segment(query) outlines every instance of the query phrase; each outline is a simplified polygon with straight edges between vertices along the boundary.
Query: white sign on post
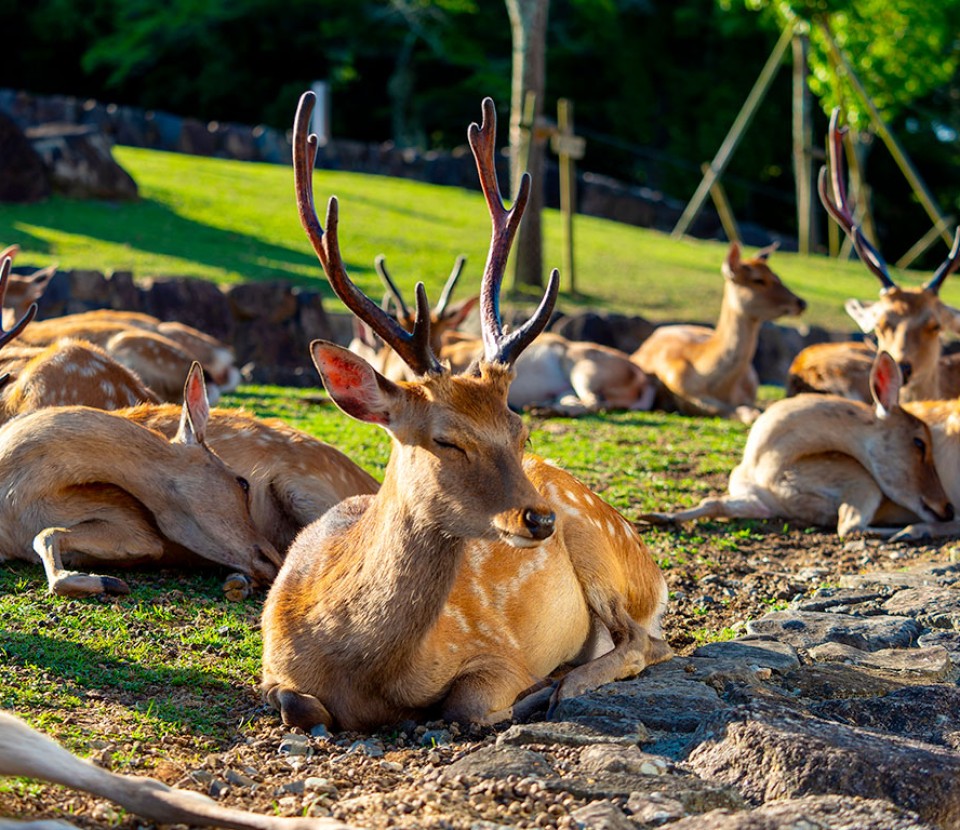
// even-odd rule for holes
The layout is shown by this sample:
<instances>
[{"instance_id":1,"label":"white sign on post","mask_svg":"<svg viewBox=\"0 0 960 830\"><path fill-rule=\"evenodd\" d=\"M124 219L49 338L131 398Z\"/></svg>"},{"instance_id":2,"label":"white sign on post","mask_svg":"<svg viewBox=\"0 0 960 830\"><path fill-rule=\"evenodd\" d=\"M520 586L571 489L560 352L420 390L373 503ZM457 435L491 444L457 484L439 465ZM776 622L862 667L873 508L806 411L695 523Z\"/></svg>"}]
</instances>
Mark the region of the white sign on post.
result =
<instances>
[{"instance_id":1,"label":"white sign on post","mask_svg":"<svg viewBox=\"0 0 960 830\"><path fill-rule=\"evenodd\" d=\"M317 135L319 147L325 144L330 140L330 105L329 84L325 81L316 81L310 86L316 97L316 105L312 114L311 131Z\"/></svg>"}]
</instances>

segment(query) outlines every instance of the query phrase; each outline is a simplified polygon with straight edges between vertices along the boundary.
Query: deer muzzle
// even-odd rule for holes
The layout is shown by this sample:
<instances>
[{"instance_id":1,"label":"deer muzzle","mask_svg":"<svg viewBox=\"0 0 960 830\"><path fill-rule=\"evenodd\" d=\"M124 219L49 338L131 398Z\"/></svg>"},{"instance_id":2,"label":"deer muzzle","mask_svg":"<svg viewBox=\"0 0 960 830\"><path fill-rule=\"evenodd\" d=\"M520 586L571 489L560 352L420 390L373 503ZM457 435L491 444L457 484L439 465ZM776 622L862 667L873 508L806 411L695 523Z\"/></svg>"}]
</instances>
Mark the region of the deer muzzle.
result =
<instances>
[{"instance_id":1,"label":"deer muzzle","mask_svg":"<svg viewBox=\"0 0 960 830\"><path fill-rule=\"evenodd\" d=\"M534 547L552 536L555 530L556 518L554 512L545 507L528 507L523 509L501 514L494 519L494 525L500 536L501 540L515 547L522 548Z\"/></svg>"}]
</instances>

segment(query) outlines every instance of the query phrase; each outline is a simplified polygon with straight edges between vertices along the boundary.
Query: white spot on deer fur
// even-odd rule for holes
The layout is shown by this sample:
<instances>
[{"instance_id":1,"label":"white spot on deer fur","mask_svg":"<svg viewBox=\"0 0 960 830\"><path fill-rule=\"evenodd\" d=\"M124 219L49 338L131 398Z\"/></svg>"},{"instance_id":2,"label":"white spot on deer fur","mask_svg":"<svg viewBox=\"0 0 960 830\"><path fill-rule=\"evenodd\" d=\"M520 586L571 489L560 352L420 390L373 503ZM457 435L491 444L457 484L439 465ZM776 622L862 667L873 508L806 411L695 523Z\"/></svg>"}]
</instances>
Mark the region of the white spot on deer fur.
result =
<instances>
[{"instance_id":1,"label":"white spot on deer fur","mask_svg":"<svg viewBox=\"0 0 960 830\"><path fill-rule=\"evenodd\" d=\"M470 622L462 611L453 605L447 604L444 610L444 614L448 615L457 626L463 633L469 633L471 629Z\"/></svg>"},{"instance_id":2,"label":"white spot on deer fur","mask_svg":"<svg viewBox=\"0 0 960 830\"><path fill-rule=\"evenodd\" d=\"M522 583L535 573L543 569L547 564L549 553L547 546L541 545L534 554L525 558L517 572L517 580Z\"/></svg>"}]
</instances>

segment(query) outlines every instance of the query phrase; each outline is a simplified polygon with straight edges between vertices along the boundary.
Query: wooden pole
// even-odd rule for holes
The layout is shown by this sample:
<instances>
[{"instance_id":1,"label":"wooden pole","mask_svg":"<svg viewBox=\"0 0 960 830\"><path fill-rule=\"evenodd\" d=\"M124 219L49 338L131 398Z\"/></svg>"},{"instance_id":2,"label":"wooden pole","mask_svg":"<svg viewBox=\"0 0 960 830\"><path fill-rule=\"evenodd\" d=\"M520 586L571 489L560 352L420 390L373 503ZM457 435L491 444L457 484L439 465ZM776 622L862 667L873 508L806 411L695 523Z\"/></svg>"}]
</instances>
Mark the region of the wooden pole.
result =
<instances>
[{"instance_id":1,"label":"wooden pole","mask_svg":"<svg viewBox=\"0 0 960 830\"><path fill-rule=\"evenodd\" d=\"M739 229L725 192L719 180L716 180L710 190L710 195L713 201L728 241L740 241ZM709 165L703 164L700 168L705 175L709 169Z\"/></svg>"},{"instance_id":2,"label":"wooden pole","mask_svg":"<svg viewBox=\"0 0 960 830\"><path fill-rule=\"evenodd\" d=\"M726 168L734 152L768 90L794 34L792 27L787 26L783 31L773 51L768 59L723 143L712 161L706 174L686 207L672 232L674 239L684 235L699 213L709 195L711 188Z\"/></svg>"},{"instance_id":3,"label":"wooden pole","mask_svg":"<svg viewBox=\"0 0 960 830\"><path fill-rule=\"evenodd\" d=\"M942 228L939 234L949 247L954 239L945 226L945 218L940 211L912 163L883 119L866 90L834 38L825 17L817 17L816 21L820 28L831 52L838 65L842 66L847 77L869 112L874 128L907 179L917 197L935 226Z\"/></svg>"},{"instance_id":4,"label":"wooden pole","mask_svg":"<svg viewBox=\"0 0 960 830\"><path fill-rule=\"evenodd\" d=\"M575 137L573 127L573 103L567 99L561 97L558 101L557 132L555 136L555 145L559 158L560 204L562 218L563 238L562 266L563 272L567 277L570 295L577 296L574 259L574 217L576 209L576 184L573 141Z\"/></svg>"},{"instance_id":5,"label":"wooden pole","mask_svg":"<svg viewBox=\"0 0 960 830\"><path fill-rule=\"evenodd\" d=\"M807 82L809 38L807 33L798 31L792 41L793 59L793 151L797 208L798 250L801 255L808 255L816 248L817 240L814 206L815 200L813 195L815 191L811 153L812 136L811 96Z\"/></svg>"},{"instance_id":6,"label":"wooden pole","mask_svg":"<svg viewBox=\"0 0 960 830\"><path fill-rule=\"evenodd\" d=\"M920 256L933 245L944 229L953 228L954 216L946 216L941 223L933 225L921 239L916 242L896 263L896 267L906 269Z\"/></svg>"}]
</instances>

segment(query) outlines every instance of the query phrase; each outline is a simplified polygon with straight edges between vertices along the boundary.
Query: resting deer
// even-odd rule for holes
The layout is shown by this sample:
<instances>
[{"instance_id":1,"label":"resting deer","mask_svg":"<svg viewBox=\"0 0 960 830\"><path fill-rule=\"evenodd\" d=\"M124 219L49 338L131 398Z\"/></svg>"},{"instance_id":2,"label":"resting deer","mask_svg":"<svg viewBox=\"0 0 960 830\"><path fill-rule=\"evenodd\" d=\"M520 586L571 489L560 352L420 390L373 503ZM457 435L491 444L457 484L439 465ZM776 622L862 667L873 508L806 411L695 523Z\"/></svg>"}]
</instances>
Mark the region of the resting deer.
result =
<instances>
[{"instance_id":1,"label":"resting deer","mask_svg":"<svg viewBox=\"0 0 960 830\"><path fill-rule=\"evenodd\" d=\"M294 125L294 167L299 215L330 283L342 301L404 359L416 375L416 381L392 383L350 351L320 340L311 345L312 358L330 396L347 415L384 427L392 436L392 453L378 494L346 500L300 534L268 596L263 613L263 692L289 725L364 730L433 712L460 722L491 722L512 715L517 700L565 663L577 663L551 692L530 695L516 706L551 695L555 701L638 671L671 655L659 632L667 595L664 578L630 523L571 476L523 452L528 430L505 403L515 360L546 324L559 287L556 270L533 318L509 334L502 332L498 293L508 255L530 188L526 175L510 211L503 206L494 166L495 112L492 100L483 100L483 125L468 130L493 228L480 299L485 354L471 371L456 375L439 362L430 347L429 306L422 284L417 286L417 315L409 333L350 282L339 250L337 201L330 198L324 231L313 207L312 175L317 137L306 132L315 96L303 94Z\"/></svg>"},{"instance_id":2,"label":"resting deer","mask_svg":"<svg viewBox=\"0 0 960 830\"><path fill-rule=\"evenodd\" d=\"M752 425L741 462L731 473L726 496L705 498L697 507L670 513L651 513L640 518L653 523L682 522L700 518L788 518L825 526L835 524L841 537L857 532L888 536L895 531L879 529L876 525L904 524L914 515L926 521L952 520L954 511L934 466L935 447L928 424L898 405L902 381L899 368L891 356L882 351L877 357L870 377L875 407L833 395L800 395L774 402Z\"/></svg>"},{"instance_id":3,"label":"resting deer","mask_svg":"<svg viewBox=\"0 0 960 830\"><path fill-rule=\"evenodd\" d=\"M760 414L755 405L759 381L752 364L762 323L786 315L799 315L806 307L806 302L789 290L766 263L775 246L761 250L752 259L742 260L738 242L732 242L722 267L724 290L719 319L715 329L693 325L670 325L658 327L630 358L648 374L657 377L666 395L665 407L690 415L722 416L750 423Z\"/></svg>"},{"instance_id":4,"label":"resting deer","mask_svg":"<svg viewBox=\"0 0 960 830\"><path fill-rule=\"evenodd\" d=\"M118 414L81 406L49 407L18 416L0 428L0 559L41 559L52 593L71 596L129 592L126 583L116 578L66 570L64 560L79 565L95 560L117 564L130 564L173 557L199 557L241 572L228 578L225 589L232 596L245 594L250 578L261 587L271 581L282 560L271 544L254 526L249 513L247 481L233 472L204 444L209 411L200 365L195 363L187 377L179 431L171 440Z\"/></svg>"},{"instance_id":5,"label":"resting deer","mask_svg":"<svg viewBox=\"0 0 960 830\"><path fill-rule=\"evenodd\" d=\"M165 323L144 314L106 309L37 321L20 339L23 346L46 347L67 339L79 339L99 345L116 360L134 371L152 391L163 400L177 401L182 390L182 379L195 359L203 366L209 380L208 391L214 401L224 392L236 387L240 372L235 368L232 349L198 330L176 323Z\"/></svg>"},{"instance_id":6,"label":"resting deer","mask_svg":"<svg viewBox=\"0 0 960 830\"><path fill-rule=\"evenodd\" d=\"M546 332L539 335L516 361L514 378L508 394L508 405L517 410L531 409L546 410L559 415L574 416L605 409L649 410L653 404L656 391L654 381L624 353L617 349L586 341L573 341L553 333ZM455 370L464 370L483 353L482 340L454 333L446 337L439 356Z\"/></svg>"},{"instance_id":7,"label":"resting deer","mask_svg":"<svg viewBox=\"0 0 960 830\"><path fill-rule=\"evenodd\" d=\"M115 774L77 757L12 714L0 710L0 777L24 777L57 784L86 792L112 801L135 815L163 825L213 826L238 830L350 830L350 826L333 819L323 818L287 818L255 814L222 806L198 792L171 788L159 781L146 777ZM62 821L31 822L0 818L0 830L17 830L29 828L66 828L74 826Z\"/></svg>"},{"instance_id":8,"label":"resting deer","mask_svg":"<svg viewBox=\"0 0 960 830\"><path fill-rule=\"evenodd\" d=\"M955 366L942 358L941 332L960 333L960 311L944 304L938 293L944 281L960 264L960 227L950 253L931 278L921 288L902 288L895 283L882 256L855 221L846 190L843 154L843 130L838 127L839 110L835 109L831 118L829 132L829 174L832 196L828 188L826 167L821 169L818 188L821 200L828 212L851 239L862 262L880 281L881 291L877 302L865 304L851 298L844 307L864 333L876 336L877 349L889 352L900 365L904 380L903 401L931 400L954 397L960 392L960 380ZM868 400L869 367L874 351L869 345L858 343L824 343L806 348L794 359L788 374L787 395L802 392L829 392L860 400Z\"/></svg>"}]
</instances>

